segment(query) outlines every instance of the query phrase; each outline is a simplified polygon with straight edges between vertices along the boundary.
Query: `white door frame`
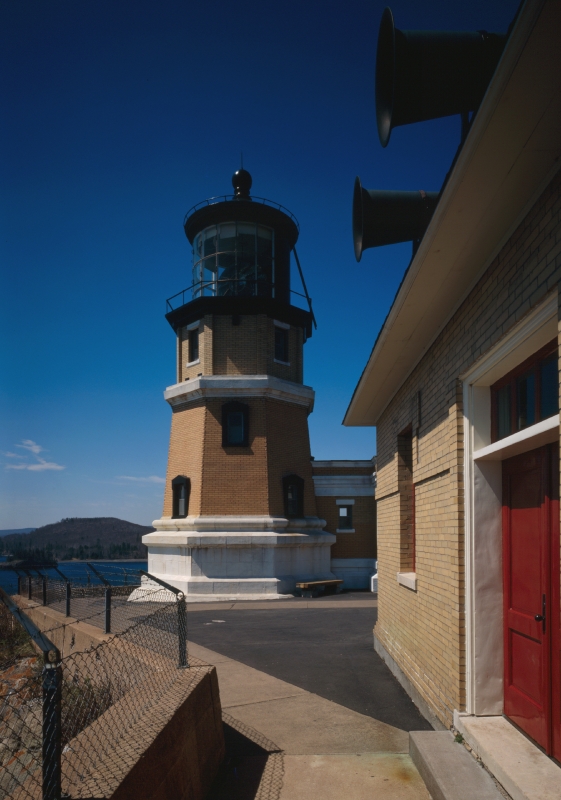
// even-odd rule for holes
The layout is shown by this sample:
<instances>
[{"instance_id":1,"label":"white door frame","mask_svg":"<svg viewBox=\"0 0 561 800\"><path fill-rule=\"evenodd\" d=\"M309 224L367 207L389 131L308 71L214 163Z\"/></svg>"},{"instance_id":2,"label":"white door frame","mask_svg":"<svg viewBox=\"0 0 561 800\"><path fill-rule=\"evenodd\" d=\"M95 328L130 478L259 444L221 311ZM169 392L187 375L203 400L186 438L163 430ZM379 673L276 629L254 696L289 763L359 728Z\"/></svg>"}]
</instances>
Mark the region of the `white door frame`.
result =
<instances>
[{"instance_id":1,"label":"white door frame","mask_svg":"<svg viewBox=\"0 0 561 800\"><path fill-rule=\"evenodd\" d=\"M530 427L491 446L491 385L558 335L558 302L556 289L533 309L465 373L459 377L463 381L464 453L466 676L466 712L475 715L490 715L503 714L503 613L502 590L502 460L515 454L533 449L548 441L559 441L559 421L550 420Z\"/></svg>"}]
</instances>

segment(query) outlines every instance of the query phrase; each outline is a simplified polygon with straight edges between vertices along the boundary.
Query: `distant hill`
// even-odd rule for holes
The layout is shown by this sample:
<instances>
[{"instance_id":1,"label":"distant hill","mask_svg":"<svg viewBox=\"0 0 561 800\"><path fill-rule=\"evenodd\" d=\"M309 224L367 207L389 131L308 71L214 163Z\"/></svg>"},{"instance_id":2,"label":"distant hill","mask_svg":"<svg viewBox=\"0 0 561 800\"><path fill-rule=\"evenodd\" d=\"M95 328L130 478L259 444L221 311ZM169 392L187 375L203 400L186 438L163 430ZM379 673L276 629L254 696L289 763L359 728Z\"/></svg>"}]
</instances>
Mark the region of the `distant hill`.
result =
<instances>
[{"instance_id":1,"label":"distant hill","mask_svg":"<svg viewBox=\"0 0 561 800\"><path fill-rule=\"evenodd\" d=\"M24 534L29 533L37 529L35 528L23 528L21 529L4 529L0 530L0 537L12 534Z\"/></svg>"},{"instance_id":2,"label":"distant hill","mask_svg":"<svg viewBox=\"0 0 561 800\"><path fill-rule=\"evenodd\" d=\"M147 558L147 549L141 540L143 535L153 531L153 527L140 525L115 518L108 518L69 518L35 529L28 533L14 533L5 535L0 540L0 552L9 553L18 558L30 558L48 561L52 559L66 560L74 558L89 559Z\"/></svg>"}]
</instances>

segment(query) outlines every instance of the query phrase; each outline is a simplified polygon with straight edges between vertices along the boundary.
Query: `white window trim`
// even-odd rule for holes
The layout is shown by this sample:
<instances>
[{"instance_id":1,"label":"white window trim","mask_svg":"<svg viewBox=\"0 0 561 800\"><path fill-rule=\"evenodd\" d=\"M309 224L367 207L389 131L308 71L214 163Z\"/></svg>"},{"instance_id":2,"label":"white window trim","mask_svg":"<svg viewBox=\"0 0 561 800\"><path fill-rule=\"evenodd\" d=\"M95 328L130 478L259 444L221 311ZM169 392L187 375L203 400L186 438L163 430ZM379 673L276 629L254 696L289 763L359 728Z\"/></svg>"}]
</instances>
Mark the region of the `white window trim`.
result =
<instances>
[{"instance_id":1,"label":"white window trim","mask_svg":"<svg viewBox=\"0 0 561 800\"><path fill-rule=\"evenodd\" d=\"M550 417L489 445L473 452L473 461L500 461L552 442L559 441L560 414Z\"/></svg>"},{"instance_id":2,"label":"white window trim","mask_svg":"<svg viewBox=\"0 0 561 800\"><path fill-rule=\"evenodd\" d=\"M187 331L196 330L194 329L200 328L201 322L201 320L198 320L198 321L191 323L186 326L185 327Z\"/></svg>"},{"instance_id":3,"label":"white window trim","mask_svg":"<svg viewBox=\"0 0 561 800\"><path fill-rule=\"evenodd\" d=\"M397 583L415 592L417 591L417 579L416 572L397 572Z\"/></svg>"},{"instance_id":4,"label":"white window trim","mask_svg":"<svg viewBox=\"0 0 561 800\"><path fill-rule=\"evenodd\" d=\"M286 330L290 330L290 324L285 323L278 320L273 320L274 325L278 327Z\"/></svg>"},{"instance_id":5,"label":"white window trim","mask_svg":"<svg viewBox=\"0 0 561 800\"><path fill-rule=\"evenodd\" d=\"M200 359L196 359L196 360L189 362L186 363L185 366L187 368L194 366L200 363Z\"/></svg>"},{"instance_id":6,"label":"white window trim","mask_svg":"<svg viewBox=\"0 0 561 800\"><path fill-rule=\"evenodd\" d=\"M283 365L290 366L290 362L287 362L274 358L274 363L275 363Z\"/></svg>"},{"instance_id":7,"label":"white window trim","mask_svg":"<svg viewBox=\"0 0 561 800\"><path fill-rule=\"evenodd\" d=\"M520 432L522 436L515 443L510 436L497 443L491 443L491 407L490 386L543 346L557 334L558 302L556 292L552 292L469 370L460 376L463 383L464 445L465 571L466 675L466 713L478 715L493 715L502 713L503 694L502 651L497 649L496 642L502 643L503 632L502 603L497 593L502 593L500 494L501 478L500 453L505 451L506 439L511 440L510 445L523 446L526 451L540 445L540 438L552 434L551 418ZM482 515L476 527L475 515ZM537 431L544 424L545 430ZM495 586L496 592L488 591Z\"/></svg>"}]
</instances>

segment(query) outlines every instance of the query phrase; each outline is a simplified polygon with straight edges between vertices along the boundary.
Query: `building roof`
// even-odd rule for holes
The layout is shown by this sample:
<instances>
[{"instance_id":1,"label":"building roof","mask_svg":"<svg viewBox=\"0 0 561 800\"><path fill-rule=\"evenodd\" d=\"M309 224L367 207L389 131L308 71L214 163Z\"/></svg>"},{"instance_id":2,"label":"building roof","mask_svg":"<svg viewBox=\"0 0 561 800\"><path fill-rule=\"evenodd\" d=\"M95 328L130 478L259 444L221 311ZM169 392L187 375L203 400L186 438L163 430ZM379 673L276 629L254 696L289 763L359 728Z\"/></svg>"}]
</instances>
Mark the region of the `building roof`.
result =
<instances>
[{"instance_id":1,"label":"building roof","mask_svg":"<svg viewBox=\"0 0 561 800\"><path fill-rule=\"evenodd\" d=\"M561 165L561 3L556 0L527 0L520 12L495 73L448 179L430 224L406 273L346 412L344 424L350 426L376 425L387 405L530 209Z\"/></svg>"}]
</instances>

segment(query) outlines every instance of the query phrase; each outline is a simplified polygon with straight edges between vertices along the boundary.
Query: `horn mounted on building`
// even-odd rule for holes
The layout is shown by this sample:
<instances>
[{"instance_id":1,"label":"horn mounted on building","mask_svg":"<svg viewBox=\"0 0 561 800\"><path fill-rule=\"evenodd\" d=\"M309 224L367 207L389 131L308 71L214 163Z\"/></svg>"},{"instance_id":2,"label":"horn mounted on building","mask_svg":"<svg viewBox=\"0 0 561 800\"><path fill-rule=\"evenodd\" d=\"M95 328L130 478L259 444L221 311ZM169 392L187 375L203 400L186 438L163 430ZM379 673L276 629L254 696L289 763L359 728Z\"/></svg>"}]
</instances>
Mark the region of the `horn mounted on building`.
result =
<instances>
[{"instance_id":1,"label":"horn mounted on building","mask_svg":"<svg viewBox=\"0 0 561 800\"><path fill-rule=\"evenodd\" d=\"M438 197L438 192L410 191L384 191L368 190L362 187L358 176L355 181L353 201L353 232L354 248L356 260L360 261L363 251L368 248L408 241L416 242L421 239L435 209Z\"/></svg>"},{"instance_id":2,"label":"horn mounted on building","mask_svg":"<svg viewBox=\"0 0 561 800\"><path fill-rule=\"evenodd\" d=\"M395 28L392 12L388 7L383 13L378 36L375 85L376 112L379 137L383 147L387 146L393 127L458 114L466 115L478 108L494 72L506 41L506 35L489 33L485 31L407 31Z\"/></svg>"},{"instance_id":3,"label":"horn mounted on building","mask_svg":"<svg viewBox=\"0 0 561 800\"><path fill-rule=\"evenodd\" d=\"M395 28L392 12L388 7L383 13L378 36L375 88L377 127L381 145L387 147L393 127L461 113L463 135L467 129L468 114L478 108L502 53L507 36L479 31L406 31ZM437 203L438 193L379 191L363 189L358 177L355 182L353 202L353 237L356 260L360 260L363 251L368 248L405 241L413 241L414 245L422 238Z\"/></svg>"}]
</instances>

